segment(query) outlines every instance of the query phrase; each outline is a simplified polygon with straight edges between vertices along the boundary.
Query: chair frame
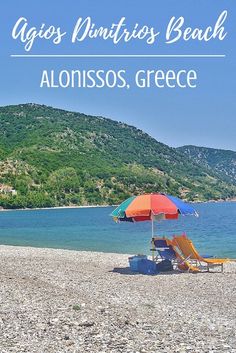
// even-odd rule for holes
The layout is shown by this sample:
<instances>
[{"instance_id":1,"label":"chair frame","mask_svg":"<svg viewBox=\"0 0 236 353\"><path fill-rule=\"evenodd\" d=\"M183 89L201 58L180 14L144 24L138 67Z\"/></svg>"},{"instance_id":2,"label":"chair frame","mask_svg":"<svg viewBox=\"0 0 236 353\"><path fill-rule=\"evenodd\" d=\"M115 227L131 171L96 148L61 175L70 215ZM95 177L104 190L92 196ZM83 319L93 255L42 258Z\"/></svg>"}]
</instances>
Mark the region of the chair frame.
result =
<instances>
[{"instance_id":1,"label":"chair frame","mask_svg":"<svg viewBox=\"0 0 236 353\"><path fill-rule=\"evenodd\" d=\"M169 246L171 246L174 248L175 245L171 243L173 242L164 236L162 237L158 236L160 237L153 237L151 241L152 245L152 249L151 250L153 255L156 250L158 252L165 249L169 249L168 245L167 246L168 247L156 247L154 243L155 240L165 240L168 244L168 242L170 243ZM185 264L185 262L189 262L189 256L182 259L178 258L178 256L176 256L175 259L170 260L172 263L173 267L175 270L179 270L178 266L181 265ZM160 252L159 255L155 256L153 256L153 261L157 262L158 263L164 260L165 258L161 256ZM177 251L174 249L173 249L176 255ZM190 272L190 268L188 268L187 272Z\"/></svg>"},{"instance_id":2,"label":"chair frame","mask_svg":"<svg viewBox=\"0 0 236 353\"><path fill-rule=\"evenodd\" d=\"M207 268L206 272L211 272L210 269L212 268L219 267L221 268L221 272L223 272L223 268L224 262L214 263L210 263L206 260L208 259L201 258L200 254L199 257L200 258L193 258L191 257L195 255L192 253L191 252L189 256L188 257L188 261L192 264L198 267L198 268L202 268L204 263L205 264L207 265L203 266ZM174 234L173 239L175 246L177 246L183 255L184 255L183 251L182 251L181 247L178 243L178 239L175 239L179 236ZM187 236L186 234L181 235L185 237L186 237L187 241L191 241ZM198 254L198 252L196 249L196 253ZM194 248L194 244L192 242L193 246ZM214 260L214 258L210 258L213 260Z\"/></svg>"}]
</instances>

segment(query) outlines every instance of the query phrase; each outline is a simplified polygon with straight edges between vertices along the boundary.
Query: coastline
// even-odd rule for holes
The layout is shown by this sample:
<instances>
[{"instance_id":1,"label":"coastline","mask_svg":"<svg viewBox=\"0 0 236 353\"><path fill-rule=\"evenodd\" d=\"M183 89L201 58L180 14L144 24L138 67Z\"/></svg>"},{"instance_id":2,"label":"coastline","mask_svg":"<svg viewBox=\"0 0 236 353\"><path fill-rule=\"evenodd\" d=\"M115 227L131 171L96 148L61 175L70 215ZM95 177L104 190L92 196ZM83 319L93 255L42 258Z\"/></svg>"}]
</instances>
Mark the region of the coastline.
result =
<instances>
[{"instance_id":1,"label":"coastline","mask_svg":"<svg viewBox=\"0 0 236 353\"><path fill-rule=\"evenodd\" d=\"M45 210L49 210L72 209L77 209L96 208L102 208L117 207L118 205L73 205L71 206L56 206L52 207L32 208L16 208L8 209L0 208L0 212L13 211L26 211ZM220 199L220 200L198 201L186 201L186 202L194 204L211 203L221 203L232 202L236 202L236 198L232 198L234 199L224 200Z\"/></svg>"},{"instance_id":2,"label":"coastline","mask_svg":"<svg viewBox=\"0 0 236 353\"><path fill-rule=\"evenodd\" d=\"M112 207L116 207L116 205L82 205L78 206L74 205L76 206L59 206L51 207L33 208L27 208L3 209L5 208L0 209L0 212L13 211L27 211L44 210L49 210L71 209L78 209L95 208L103 208Z\"/></svg>"},{"instance_id":3,"label":"coastline","mask_svg":"<svg viewBox=\"0 0 236 353\"><path fill-rule=\"evenodd\" d=\"M8 246L0 246L0 278L1 330L2 335L0 344L1 352L45 352L49 353L62 352L113 352L183 352L196 353L206 351L223 352L234 352L235 342L235 309L232 305L236 298L235 284L236 264L227 264L223 273L202 273L198 274L178 273L149 276L131 273L128 268L127 255L95 252Z\"/></svg>"}]
</instances>

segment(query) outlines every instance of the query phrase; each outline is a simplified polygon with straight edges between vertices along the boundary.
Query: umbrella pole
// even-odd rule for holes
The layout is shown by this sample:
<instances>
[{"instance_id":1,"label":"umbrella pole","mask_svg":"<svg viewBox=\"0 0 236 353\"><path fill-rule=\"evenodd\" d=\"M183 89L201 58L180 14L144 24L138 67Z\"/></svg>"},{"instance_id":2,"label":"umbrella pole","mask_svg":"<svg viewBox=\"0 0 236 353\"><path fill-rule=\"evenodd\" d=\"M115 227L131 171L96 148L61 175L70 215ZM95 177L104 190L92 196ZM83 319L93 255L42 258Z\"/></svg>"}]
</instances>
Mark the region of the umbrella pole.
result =
<instances>
[{"instance_id":1,"label":"umbrella pole","mask_svg":"<svg viewBox=\"0 0 236 353\"><path fill-rule=\"evenodd\" d=\"M152 218L152 260L154 261L155 256L155 252L154 239L154 222Z\"/></svg>"}]
</instances>

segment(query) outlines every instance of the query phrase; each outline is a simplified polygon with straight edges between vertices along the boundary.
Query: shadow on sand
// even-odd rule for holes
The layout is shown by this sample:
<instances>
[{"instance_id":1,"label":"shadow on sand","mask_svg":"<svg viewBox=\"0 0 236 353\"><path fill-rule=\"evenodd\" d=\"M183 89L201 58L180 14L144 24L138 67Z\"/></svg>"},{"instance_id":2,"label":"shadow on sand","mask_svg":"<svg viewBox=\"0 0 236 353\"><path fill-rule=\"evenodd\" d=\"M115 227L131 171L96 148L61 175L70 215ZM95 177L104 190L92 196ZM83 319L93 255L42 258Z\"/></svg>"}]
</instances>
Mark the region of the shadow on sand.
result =
<instances>
[{"instance_id":1,"label":"shadow on sand","mask_svg":"<svg viewBox=\"0 0 236 353\"><path fill-rule=\"evenodd\" d=\"M130 267L116 267L112 270L108 272L118 273L124 275L141 275L141 274L141 273L131 271ZM182 274L182 272L175 270L172 271L170 271L157 273L153 275L147 275L147 273L146 276L156 276L171 275ZM146 274L142 274L143 275L145 275Z\"/></svg>"}]
</instances>

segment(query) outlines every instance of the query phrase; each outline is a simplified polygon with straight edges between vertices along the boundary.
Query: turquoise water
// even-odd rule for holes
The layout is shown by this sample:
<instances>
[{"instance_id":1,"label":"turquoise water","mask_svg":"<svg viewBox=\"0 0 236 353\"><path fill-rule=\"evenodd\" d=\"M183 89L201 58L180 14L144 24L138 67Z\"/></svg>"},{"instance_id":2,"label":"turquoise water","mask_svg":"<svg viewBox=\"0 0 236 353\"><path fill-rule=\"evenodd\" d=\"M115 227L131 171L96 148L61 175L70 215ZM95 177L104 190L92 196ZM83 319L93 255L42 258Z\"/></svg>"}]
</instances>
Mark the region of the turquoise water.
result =
<instances>
[{"instance_id":1,"label":"turquoise water","mask_svg":"<svg viewBox=\"0 0 236 353\"><path fill-rule=\"evenodd\" d=\"M113 209L111 206L106 208L62 209L19 211L0 212L0 244L70 249L81 250L88 250L108 252L127 253L131 254L140 253L149 253L151 233L151 222L131 223L123 223L115 224L109 215ZM207 253L219 256L227 256L236 258L236 202L223 202L221 203L212 203L196 204L195 207L201 216L198 218L190 216L182 217L178 220L155 222L155 234L170 236L173 234L180 234L185 231L193 241L200 252Z\"/></svg>"}]
</instances>

